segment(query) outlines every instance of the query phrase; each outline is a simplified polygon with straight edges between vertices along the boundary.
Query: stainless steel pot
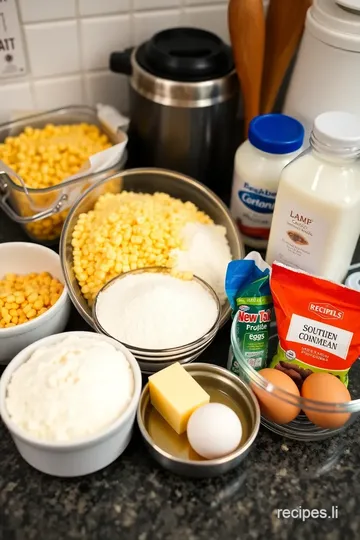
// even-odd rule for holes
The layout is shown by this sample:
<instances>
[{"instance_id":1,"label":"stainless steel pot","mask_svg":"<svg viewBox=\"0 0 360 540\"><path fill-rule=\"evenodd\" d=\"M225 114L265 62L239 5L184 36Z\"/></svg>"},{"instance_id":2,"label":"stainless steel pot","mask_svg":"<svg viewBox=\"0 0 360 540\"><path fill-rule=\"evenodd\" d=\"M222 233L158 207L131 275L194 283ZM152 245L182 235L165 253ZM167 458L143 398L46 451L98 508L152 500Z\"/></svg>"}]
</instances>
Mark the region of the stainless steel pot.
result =
<instances>
[{"instance_id":1,"label":"stainless steel pot","mask_svg":"<svg viewBox=\"0 0 360 540\"><path fill-rule=\"evenodd\" d=\"M112 71L130 75L130 114L129 143L130 163L140 166L154 166L178 171L193 177L207 185L219 195L224 196L230 189L234 154L236 147L236 121L239 99L239 89L230 47L214 34L195 28L178 28L161 32L148 41L135 49L111 54L110 67Z\"/></svg>"}]
</instances>

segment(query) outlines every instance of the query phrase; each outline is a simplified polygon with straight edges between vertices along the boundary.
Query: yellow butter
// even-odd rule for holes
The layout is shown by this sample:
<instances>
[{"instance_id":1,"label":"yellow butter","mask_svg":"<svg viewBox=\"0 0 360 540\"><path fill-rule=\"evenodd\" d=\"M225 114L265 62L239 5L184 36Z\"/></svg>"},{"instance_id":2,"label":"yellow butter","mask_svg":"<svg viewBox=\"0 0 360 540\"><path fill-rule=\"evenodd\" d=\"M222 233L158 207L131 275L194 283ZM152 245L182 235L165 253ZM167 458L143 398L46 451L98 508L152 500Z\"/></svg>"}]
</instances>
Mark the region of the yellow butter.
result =
<instances>
[{"instance_id":1,"label":"yellow butter","mask_svg":"<svg viewBox=\"0 0 360 540\"><path fill-rule=\"evenodd\" d=\"M149 377L149 387L151 403L163 417L178 434L183 434L186 430L188 421L192 413L199 407L210 402L210 397L200 385L195 380L178 362L172 365Z\"/></svg>"}]
</instances>

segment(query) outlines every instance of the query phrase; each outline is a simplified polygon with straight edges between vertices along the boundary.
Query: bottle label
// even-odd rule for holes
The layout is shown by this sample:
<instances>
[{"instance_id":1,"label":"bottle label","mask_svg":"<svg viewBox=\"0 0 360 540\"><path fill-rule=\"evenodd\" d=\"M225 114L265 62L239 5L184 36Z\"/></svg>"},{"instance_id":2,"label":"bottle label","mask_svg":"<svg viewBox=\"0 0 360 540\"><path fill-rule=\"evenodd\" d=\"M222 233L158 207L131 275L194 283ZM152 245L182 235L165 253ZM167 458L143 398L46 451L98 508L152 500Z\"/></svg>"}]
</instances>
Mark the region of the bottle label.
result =
<instances>
[{"instance_id":1,"label":"bottle label","mask_svg":"<svg viewBox=\"0 0 360 540\"><path fill-rule=\"evenodd\" d=\"M273 259L284 264L304 271L313 274L319 274L321 268L324 262L325 252L327 244L326 240L331 232L332 228L332 224L326 216L319 217L314 213L289 200L289 204L281 205L277 208L276 233L274 237L273 252Z\"/></svg>"},{"instance_id":2,"label":"bottle label","mask_svg":"<svg viewBox=\"0 0 360 540\"><path fill-rule=\"evenodd\" d=\"M268 239L270 230L276 195L276 192L253 186L248 182L242 180L235 172L234 179L234 188L231 203L231 212L238 225L240 231L249 237L263 239Z\"/></svg>"}]
</instances>

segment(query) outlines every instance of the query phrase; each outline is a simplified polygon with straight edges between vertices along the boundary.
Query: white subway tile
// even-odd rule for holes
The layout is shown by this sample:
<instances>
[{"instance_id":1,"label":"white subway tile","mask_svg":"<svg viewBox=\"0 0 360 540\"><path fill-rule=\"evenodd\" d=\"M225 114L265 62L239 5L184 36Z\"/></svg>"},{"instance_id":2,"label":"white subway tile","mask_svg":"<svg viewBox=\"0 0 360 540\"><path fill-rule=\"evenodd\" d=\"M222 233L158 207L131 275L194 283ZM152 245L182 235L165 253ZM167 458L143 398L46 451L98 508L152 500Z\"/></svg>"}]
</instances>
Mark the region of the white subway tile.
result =
<instances>
[{"instance_id":1,"label":"white subway tile","mask_svg":"<svg viewBox=\"0 0 360 540\"><path fill-rule=\"evenodd\" d=\"M184 14L184 25L201 28L212 32L216 34L221 38L228 43L230 41L228 28L227 15L227 5L225 4L222 6L191 8L186 8Z\"/></svg>"},{"instance_id":2,"label":"white subway tile","mask_svg":"<svg viewBox=\"0 0 360 540\"><path fill-rule=\"evenodd\" d=\"M214 4L227 3L228 0L185 0L185 4L190 5L204 5Z\"/></svg>"},{"instance_id":3,"label":"white subway tile","mask_svg":"<svg viewBox=\"0 0 360 540\"><path fill-rule=\"evenodd\" d=\"M71 105L77 105L84 102L82 83L80 76L72 76L68 77L65 77L53 79L34 81L35 99L37 109L48 109Z\"/></svg>"},{"instance_id":4,"label":"white subway tile","mask_svg":"<svg viewBox=\"0 0 360 540\"><path fill-rule=\"evenodd\" d=\"M80 15L101 15L109 13L127 12L130 8L130 0L79 0L79 9Z\"/></svg>"},{"instance_id":5,"label":"white subway tile","mask_svg":"<svg viewBox=\"0 0 360 540\"><path fill-rule=\"evenodd\" d=\"M179 26L181 22L180 10L170 10L168 11L139 13L134 15L134 24L135 44L139 44L147 40L159 31L169 28Z\"/></svg>"},{"instance_id":6,"label":"white subway tile","mask_svg":"<svg viewBox=\"0 0 360 540\"><path fill-rule=\"evenodd\" d=\"M87 100L89 105L95 105L98 103L108 104L114 106L122 113L127 114L129 109L128 92L128 77L108 72L100 72L86 75L86 83L88 98Z\"/></svg>"},{"instance_id":7,"label":"white subway tile","mask_svg":"<svg viewBox=\"0 0 360 540\"><path fill-rule=\"evenodd\" d=\"M34 104L33 102L29 83L16 83L12 84L1 84L0 89L0 121L9 121L13 111L19 110L26 111L26 110L30 111L34 109Z\"/></svg>"},{"instance_id":8,"label":"white subway tile","mask_svg":"<svg viewBox=\"0 0 360 540\"><path fill-rule=\"evenodd\" d=\"M86 19L81 21L81 39L84 68L87 70L107 68L109 64L109 57L111 52L115 51L119 51L131 45L130 38L130 16L114 16L112 17L105 17L94 19Z\"/></svg>"},{"instance_id":9,"label":"white subway tile","mask_svg":"<svg viewBox=\"0 0 360 540\"><path fill-rule=\"evenodd\" d=\"M32 75L41 77L45 76L77 72L80 68L77 28L75 21L62 22L37 24L24 26L25 34L29 57Z\"/></svg>"},{"instance_id":10,"label":"white subway tile","mask_svg":"<svg viewBox=\"0 0 360 540\"><path fill-rule=\"evenodd\" d=\"M26 23L33 22L38 22L52 20L56 20L74 17L76 12L75 9L75 0L18 0L19 2L20 12L22 21Z\"/></svg>"},{"instance_id":11,"label":"white subway tile","mask_svg":"<svg viewBox=\"0 0 360 540\"><path fill-rule=\"evenodd\" d=\"M134 9L137 10L142 10L161 8L167 9L166 8L176 7L180 6L181 2L181 0L134 0Z\"/></svg>"}]
</instances>

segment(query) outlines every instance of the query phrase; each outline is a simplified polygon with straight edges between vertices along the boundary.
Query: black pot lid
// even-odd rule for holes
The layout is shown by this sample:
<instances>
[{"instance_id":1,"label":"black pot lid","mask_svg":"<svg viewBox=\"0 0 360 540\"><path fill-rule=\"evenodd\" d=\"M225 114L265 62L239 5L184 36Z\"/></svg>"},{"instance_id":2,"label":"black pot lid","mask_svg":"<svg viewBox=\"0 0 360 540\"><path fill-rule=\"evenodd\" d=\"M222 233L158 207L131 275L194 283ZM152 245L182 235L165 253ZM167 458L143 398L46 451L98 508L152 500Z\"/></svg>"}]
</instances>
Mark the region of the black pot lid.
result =
<instances>
[{"instance_id":1,"label":"black pot lid","mask_svg":"<svg viewBox=\"0 0 360 540\"><path fill-rule=\"evenodd\" d=\"M234 67L231 48L227 45L217 36L210 32L196 28L172 28L158 33L138 48L136 55L136 60L143 69L158 77L181 82L199 82L222 77L229 73Z\"/></svg>"}]
</instances>

